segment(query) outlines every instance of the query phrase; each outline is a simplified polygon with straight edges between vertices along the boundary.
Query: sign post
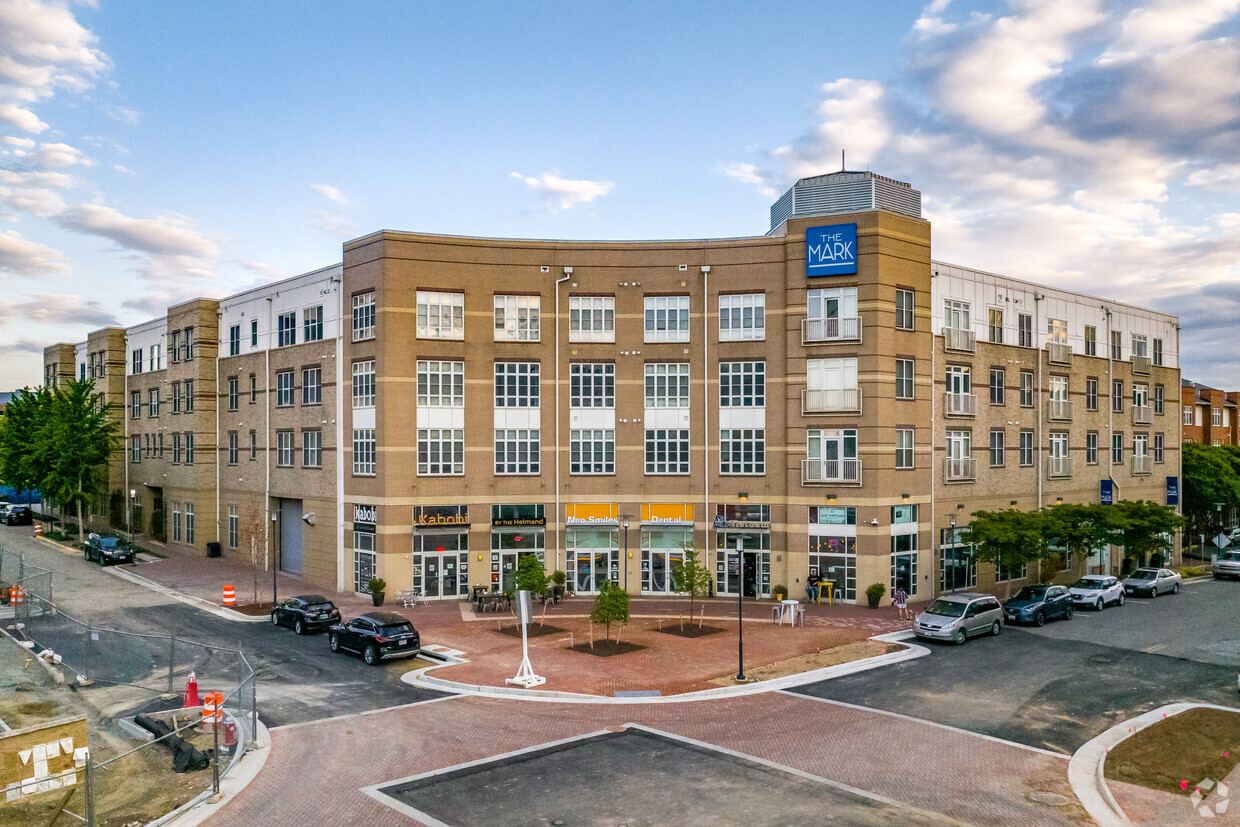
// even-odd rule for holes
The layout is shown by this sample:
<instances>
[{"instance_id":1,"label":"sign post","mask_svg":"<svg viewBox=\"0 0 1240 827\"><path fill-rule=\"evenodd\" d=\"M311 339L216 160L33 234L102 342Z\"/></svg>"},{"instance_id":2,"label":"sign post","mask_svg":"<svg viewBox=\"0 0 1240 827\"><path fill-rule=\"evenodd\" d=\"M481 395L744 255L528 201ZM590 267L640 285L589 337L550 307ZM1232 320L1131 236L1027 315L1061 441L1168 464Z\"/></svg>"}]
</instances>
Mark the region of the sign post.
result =
<instances>
[{"instance_id":1,"label":"sign post","mask_svg":"<svg viewBox=\"0 0 1240 827\"><path fill-rule=\"evenodd\" d=\"M506 679L506 683L518 685L528 688L544 684L546 679L534 673L528 654L528 640L527 627L532 618L532 604L530 592L526 590L517 590L516 595L516 608L518 619L522 628L522 644L523 658L516 677Z\"/></svg>"}]
</instances>

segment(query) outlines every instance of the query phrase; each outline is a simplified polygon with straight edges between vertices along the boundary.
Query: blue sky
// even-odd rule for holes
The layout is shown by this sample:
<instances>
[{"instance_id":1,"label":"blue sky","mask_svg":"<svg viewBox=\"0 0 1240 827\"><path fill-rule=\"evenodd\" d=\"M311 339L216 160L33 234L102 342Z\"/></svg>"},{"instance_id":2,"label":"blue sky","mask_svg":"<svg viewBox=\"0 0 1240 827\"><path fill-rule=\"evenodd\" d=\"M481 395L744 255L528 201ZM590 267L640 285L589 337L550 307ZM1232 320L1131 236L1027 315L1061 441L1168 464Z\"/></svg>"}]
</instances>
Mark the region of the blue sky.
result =
<instances>
[{"instance_id":1,"label":"blue sky","mask_svg":"<svg viewBox=\"0 0 1240 827\"><path fill-rule=\"evenodd\" d=\"M0 357L0 389L39 381L42 347L109 324L132 325L192 296L217 296L338 261L343 240L382 228L504 237L636 239L761 235L772 199L799 177L838 169L841 147L851 168L871 168L921 189L939 259L1180 313L1186 378L1240 388L1235 332L1240 314L1240 0L1013 0L1009 2L603 3L52 2L0 0Z\"/></svg>"}]
</instances>

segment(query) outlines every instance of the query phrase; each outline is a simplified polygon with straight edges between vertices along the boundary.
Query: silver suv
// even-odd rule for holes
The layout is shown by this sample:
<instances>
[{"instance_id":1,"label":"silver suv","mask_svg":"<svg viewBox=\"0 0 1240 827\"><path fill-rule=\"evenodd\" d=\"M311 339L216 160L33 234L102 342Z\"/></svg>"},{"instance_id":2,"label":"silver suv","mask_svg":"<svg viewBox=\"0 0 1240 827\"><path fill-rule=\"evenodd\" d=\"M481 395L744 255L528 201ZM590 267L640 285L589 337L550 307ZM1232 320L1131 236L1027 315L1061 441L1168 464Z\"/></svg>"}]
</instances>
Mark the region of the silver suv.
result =
<instances>
[{"instance_id":1,"label":"silver suv","mask_svg":"<svg viewBox=\"0 0 1240 827\"><path fill-rule=\"evenodd\" d=\"M1212 574L1215 579L1232 578L1240 579L1240 551L1233 550L1221 553L1211 567Z\"/></svg>"},{"instance_id":2,"label":"silver suv","mask_svg":"<svg viewBox=\"0 0 1240 827\"><path fill-rule=\"evenodd\" d=\"M1000 634L1003 624L1003 614L1001 605L995 596L975 593L946 594L934 600L928 608L916 617L913 629L917 637L949 641L959 644L965 643L966 638L989 632L992 636Z\"/></svg>"}]
</instances>

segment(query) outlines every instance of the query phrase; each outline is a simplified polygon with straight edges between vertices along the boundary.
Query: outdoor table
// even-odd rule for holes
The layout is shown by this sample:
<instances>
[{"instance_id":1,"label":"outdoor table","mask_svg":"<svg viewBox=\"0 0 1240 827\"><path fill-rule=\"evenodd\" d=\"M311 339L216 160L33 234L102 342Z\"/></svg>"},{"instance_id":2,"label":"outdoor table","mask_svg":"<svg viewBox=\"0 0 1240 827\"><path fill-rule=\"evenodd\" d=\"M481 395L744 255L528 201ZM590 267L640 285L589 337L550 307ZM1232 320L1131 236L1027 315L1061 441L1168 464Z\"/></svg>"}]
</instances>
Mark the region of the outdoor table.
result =
<instances>
[{"instance_id":1,"label":"outdoor table","mask_svg":"<svg viewBox=\"0 0 1240 827\"><path fill-rule=\"evenodd\" d=\"M797 599L785 599L781 601L783 608L781 615L780 626L786 618L791 625L795 625L795 617L796 608L799 603Z\"/></svg>"},{"instance_id":2,"label":"outdoor table","mask_svg":"<svg viewBox=\"0 0 1240 827\"><path fill-rule=\"evenodd\" d=\"M829 581L820 581L818 585L817 603L821 605L822 592L824 588L827 590L828 601L829 605L833 605L833 582Z\"/></svg>"}]
</instances>

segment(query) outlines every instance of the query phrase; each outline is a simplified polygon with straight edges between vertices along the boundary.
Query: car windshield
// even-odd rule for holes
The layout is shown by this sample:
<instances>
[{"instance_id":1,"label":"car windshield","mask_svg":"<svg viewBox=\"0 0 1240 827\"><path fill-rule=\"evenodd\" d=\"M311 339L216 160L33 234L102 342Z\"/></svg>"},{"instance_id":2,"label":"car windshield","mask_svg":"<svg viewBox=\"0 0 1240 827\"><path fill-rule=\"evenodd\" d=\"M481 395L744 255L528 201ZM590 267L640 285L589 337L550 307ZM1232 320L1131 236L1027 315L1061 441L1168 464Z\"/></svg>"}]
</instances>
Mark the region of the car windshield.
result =
<instances>
[{"instance_id":1,"label":"car windshield","mask_svg":"<svg viewBox=\"0 0 1240 827\"><path fill-rule=\"evenodd\" d=\"M1140 569L1132 573L1131 578L1135 580L1152 580L1157 578L1157 570L1151 569Z\"/></svg>"},{"instance_id":2,"label":"car windshield","mask_svg":"<svg viewBox=\"0 0 1240 827\"><path fill-rule=\"evenodd\" d=\"M120 539L113 537L103 537L99 539L99 545L104 548L114 548L120 546Z\"/></svg>"},{"instance_id":3,"label":"car windshield","mask_svg":"<svg viewBox=\"0 0 1240 827\"><path fill-rule=\"evenodd\" d=\"M315 603L307 606L308 611L324 612L333 610L335 608L333 604L329 602L323 602L321 603Z\"/></svg>"},{"instance_id":4,"label":"car windshield","mask_svg":"<svg viewBox=\"0 0 1240 827\"><path fill-rule=\"evenodd\" d=\"M412 633L413 627L408 623L404 624L385 625L380 627L379 632L381 636L389 637L398 635Z\"/></svg>"},{"instance_id":5,"label":"car windshield","mask_svg":"<svg viewBox=\"0 0 1240 827\"><path fill-rule=\"evenodd\" d=\"M1240 561L1240 551L1233 551L1224 553L1220 559L1228 561L1235 562Z\"/></svg>"},{"instance_id":6,"label":"car windshield","mask_svg":"<svg viewBox=\"0 0 1240 827\"><path fill-rule=\"evenodd\" d=\"M952 601L939 600L935 600L926 611L929 614L950 617L959 617L963 615L965 608L965 604Z\"/></svg>"},{"instance_id":7,"label":"car windshield","mask_svg":"<svg viewBox=\"0 0 1240 827\"><path fill-rule=\"evenodd\" d=\"M1046 591L1045 587L1032 587L1026 586L1016 594L1014 599L1021 600L1040 600L1044 598Z\"/></svg>"},{"instance_id":8,"label":"car windshield","mask_svg":"<svg viewBox=\"0 0 1240 827\"><path fill-rule=\"evenodd\" d=\"M1100 589L1103 585L1103 581L1099 580L1087 579L1083 578L1074 583L1072 588L1079 589Z\"/></svg>"}]
</instances>

